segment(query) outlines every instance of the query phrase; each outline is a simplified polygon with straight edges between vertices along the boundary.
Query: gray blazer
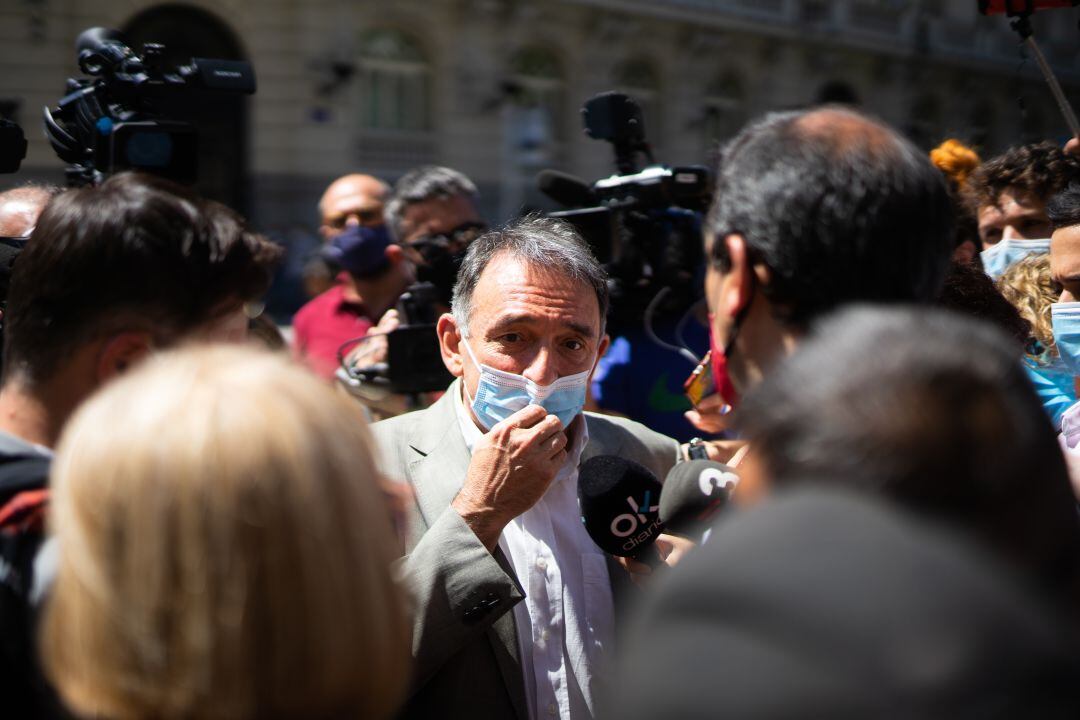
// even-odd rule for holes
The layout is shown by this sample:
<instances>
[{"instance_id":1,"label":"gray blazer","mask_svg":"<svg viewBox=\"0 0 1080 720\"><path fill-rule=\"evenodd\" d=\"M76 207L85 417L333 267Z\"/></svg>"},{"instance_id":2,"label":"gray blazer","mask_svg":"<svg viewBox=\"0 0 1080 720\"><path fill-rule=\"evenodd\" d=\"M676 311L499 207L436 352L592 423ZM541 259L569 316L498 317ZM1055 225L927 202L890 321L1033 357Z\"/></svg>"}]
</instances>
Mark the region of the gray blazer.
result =
<instances>
[{"instance_id":1,"label":"gray blazer","mask_svg":"<svg viewBox=\"0 0 1080 720\"><path fill-rule=\"evenodd\" d=\"M471 458L462 435L453 403L458 399L460 381L455 381L440 400L428 408L377 423L371 426L382 455L383 471L391 478L408 480L415 494L406 551L400 570L414 602L413 652L415 661L413 689L403 717L482 718L528 718L513 608L525 595L509 561L499 548L490 554L450 505L461 486ZM679 457L676 441L625 419L586 413L589 439L581 460L600 454L614 454L637 461L663 479ZM614 592L627 576L621 568L611 574Z\"/></svg>"}]
</instances>

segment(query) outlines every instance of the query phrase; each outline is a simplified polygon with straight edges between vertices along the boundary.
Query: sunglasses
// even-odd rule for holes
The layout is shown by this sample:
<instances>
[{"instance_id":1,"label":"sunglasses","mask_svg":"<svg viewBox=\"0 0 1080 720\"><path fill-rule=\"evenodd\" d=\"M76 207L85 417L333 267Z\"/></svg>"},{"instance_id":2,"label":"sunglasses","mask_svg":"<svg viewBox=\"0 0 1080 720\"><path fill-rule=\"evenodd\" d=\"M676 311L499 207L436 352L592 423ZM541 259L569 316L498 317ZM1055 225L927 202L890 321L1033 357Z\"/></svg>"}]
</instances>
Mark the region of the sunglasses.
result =
<instances>
[{"instance_id":1,"label":"sunglasses","mask_svg":"<svg viewBox=\"0 0 1080 720\"><path fill-rule=\"evenodd\" d=\"M417 251L426 261L443 252L457 253L463 250L482 233L486 231L487 227L484 223L476 222L467 222L446 233L435 233L419 237L409 242L407 246Z\"/></svg>"}]
</instances>

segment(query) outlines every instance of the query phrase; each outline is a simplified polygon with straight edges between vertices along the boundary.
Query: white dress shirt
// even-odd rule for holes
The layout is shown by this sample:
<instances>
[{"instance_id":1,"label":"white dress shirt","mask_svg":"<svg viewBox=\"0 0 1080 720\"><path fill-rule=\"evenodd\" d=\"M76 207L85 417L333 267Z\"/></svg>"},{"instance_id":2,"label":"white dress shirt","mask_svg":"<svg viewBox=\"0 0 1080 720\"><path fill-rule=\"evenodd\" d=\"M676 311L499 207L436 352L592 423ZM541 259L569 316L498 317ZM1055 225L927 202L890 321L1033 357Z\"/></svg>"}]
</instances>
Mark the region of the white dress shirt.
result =
<instances>
[{"instance_id":1,"label":"white dress shirt","mask_svg":"<svg viewBox=\"0 0 1080 720\"><path fill-rule=\"evenodd\" d=\"M535 505L505 527L499 541L525 591L526 598L513 607L529 715L534 720L557 718L576 720L593 717L602 675L597 670L613 638L613 602L605 555L590 538L582 523L578 499L578 463L589 436L584 418L572 424L567 459L543 497ZM456 405L461 430L470 453L482 435L460 396Z\"/></svg>"}]
</instances>

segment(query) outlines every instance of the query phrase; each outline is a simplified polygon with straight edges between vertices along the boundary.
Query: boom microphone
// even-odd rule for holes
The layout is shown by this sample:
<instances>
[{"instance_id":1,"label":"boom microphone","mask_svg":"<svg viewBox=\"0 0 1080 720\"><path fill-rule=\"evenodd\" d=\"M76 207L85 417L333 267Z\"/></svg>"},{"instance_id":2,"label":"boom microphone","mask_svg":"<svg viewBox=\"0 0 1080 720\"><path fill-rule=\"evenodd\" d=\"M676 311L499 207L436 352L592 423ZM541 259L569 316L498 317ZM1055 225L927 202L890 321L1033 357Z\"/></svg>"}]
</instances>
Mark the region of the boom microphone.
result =
<instances>
[{"instance_id":1,"label":"boom microphone","mask_svg":"<svg viewBox=\"0 0 1080 720\"><path fill-rule=\"evenodd\" d=\"M595 206L599 204L599 198L586 182L572 175L554 170L546 169L539 172L536 179L538 187L546 196L563 206L574 208L582 208Z\"/></svg>"},{"instance_id":2,"label":"boom microphone","mask_svg":"<svg viewBox=\"0 0 1080 720\"><path fill-rule=\"evenodd\" d=\"M581 465L579 471L579 500L583 523L592 539L604 552L615 556L628 557L654 565L660 561L659 553L651 547L664 528L658 516L662 485L648 469L637 463L618 456L605 455L591 458Z\"/></svg>"},{"instance_id":3,"label":"boom microphone","mask_svg":"<svg viewBox=\"0 0 1080 720\"><path fill-rule=\"evenodd\" d=\"M733 468L717 462L699 459L677 464L666 477L660 497L659 516L669 532L694 539L700 539L702 527L709 523L714 516L727 505L732 492L739 481L739 477Z\"/></svg>"}]
</instances>

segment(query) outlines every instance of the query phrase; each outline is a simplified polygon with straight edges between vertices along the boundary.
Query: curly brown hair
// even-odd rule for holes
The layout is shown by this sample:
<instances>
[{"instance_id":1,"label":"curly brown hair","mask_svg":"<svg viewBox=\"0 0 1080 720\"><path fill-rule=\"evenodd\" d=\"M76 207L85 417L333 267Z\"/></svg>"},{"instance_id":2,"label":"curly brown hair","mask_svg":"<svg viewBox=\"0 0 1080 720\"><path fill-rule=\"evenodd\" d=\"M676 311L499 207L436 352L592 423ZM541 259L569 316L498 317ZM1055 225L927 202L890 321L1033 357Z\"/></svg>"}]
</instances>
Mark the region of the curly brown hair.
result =
<instances>
[{"instance_id":1,"label":"curly brown hair","mask_svg":"<svg viewBox=\"0 0 1080 720\"><path fill-rule=\"evenodd\" d=\"M1071 179L1080 178L1080 158L1067 154L1058 146L1049 141L1012 148L1004 153L982 164L973 171L968 180L969 199L975 209L988 206L996 206L1002 192L1009 188L1018 188L1045 202L1066 187Z\"/></svg>"}]
</instances>

